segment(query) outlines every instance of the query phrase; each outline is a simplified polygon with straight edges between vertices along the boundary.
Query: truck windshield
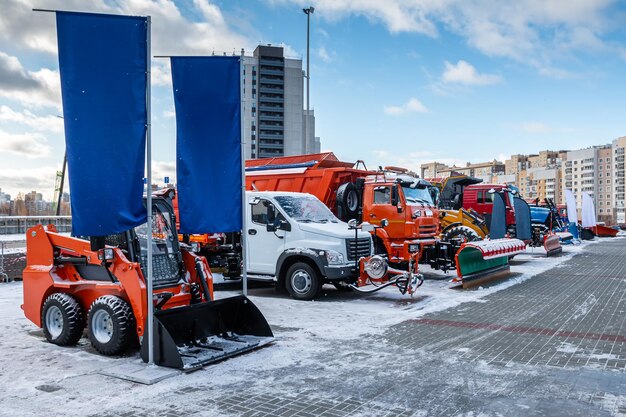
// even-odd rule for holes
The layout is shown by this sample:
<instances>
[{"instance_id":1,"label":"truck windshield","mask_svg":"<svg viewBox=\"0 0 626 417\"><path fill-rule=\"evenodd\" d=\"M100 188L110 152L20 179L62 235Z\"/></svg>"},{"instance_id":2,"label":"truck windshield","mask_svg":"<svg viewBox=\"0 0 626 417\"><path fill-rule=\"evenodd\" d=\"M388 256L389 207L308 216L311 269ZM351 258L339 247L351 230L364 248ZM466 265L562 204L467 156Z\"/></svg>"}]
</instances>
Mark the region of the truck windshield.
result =
<instances>
[{"instance_id":1,"label":"truck windshield","mask_svg":"<svg viewBox=\"0 0 626 417\"><path fill-rule=\"evenodd\" d=\"M428 188L412 188L408 186L401 186L406 200L407 205L415 205L423 203L426 204L434 205L431 195Z\"/></svg>"},{"instance_id":2,"label":"truck windshield","mask_svg":"<svg viewBox=\"0 0 626 417\"><path fill-rule=\"evenodd\" d=\"M316 198L311 196L277 196L275 199L288 216L299 222L315 222L322 223L331 222L336 223L339 221L324 204Z\"/></svg>"}]
</instances>

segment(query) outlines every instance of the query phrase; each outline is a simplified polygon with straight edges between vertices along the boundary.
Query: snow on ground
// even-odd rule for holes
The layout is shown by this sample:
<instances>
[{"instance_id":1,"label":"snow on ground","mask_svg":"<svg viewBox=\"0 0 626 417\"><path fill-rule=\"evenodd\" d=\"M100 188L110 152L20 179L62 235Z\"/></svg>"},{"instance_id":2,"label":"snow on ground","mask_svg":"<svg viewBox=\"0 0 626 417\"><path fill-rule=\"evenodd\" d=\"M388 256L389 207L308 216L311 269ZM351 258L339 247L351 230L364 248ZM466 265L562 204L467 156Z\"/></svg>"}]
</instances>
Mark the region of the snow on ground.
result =
<instances>
[{"instance_id":1,"label":"snow on ground","mask_svg":"<svg viewBox=\"0 0 626 417\"><path fill-rule=\"evenodd\" d=\"M328 365L319 363L319 354L326 354L334 359L332 367L342 367L342 357L356 354L350 347L342 351L342 346L354 345L354 339L366 348L372 336L384 332L389 326L465 303L471 311L471 303L484 302L487 295L511 287L553 267L557 267L592 243L586 242L578 246L566 246L561 256L546 258L540 249L531 250L515 257L511 267L511 278L471 290L456 290L448 288L452 276L432 271L423 271L428 278L418 290L414 298L401 294L393 287L386 288L375 294L366 296L352 292L340 292L328 286L320 299L308 302L296 301L270 287L251 288L248 296L259 308L274 330L277 340L273 345L232 359L190 374L179 375L152 386L144 386L103 376L98 372L125 363L142 363L135 351L122 358L100 357L84 338L73 348L59 347L46 342L41 331L25 318L20 307L22 300L22 286L20 282L0 284L0 352L0 405L0 415L83 415L124 408L130 410L142 410L146 403L159 404L154 400L186 387L210 385L215 392L228 392L233 384L259 383L266 387L278 386L289 381L282 372L287 367L315 369L323 373ZM240 293L238 291L216 291L216 298L223 298ZM367 367L369 363L365 359L362 366Z\"/></svg>"},{"instance_id":2,"label":"snow on ground","mask_svg":"<svg viewBox=\"0 0 626 417\"><path fill-rule=\"evenodd\" d=\"M302 331L316 336L335 340L356 338L365 334L379 334L385 331L388 327L406 320L419 318L426 314L444 310L464 303L483 302L485 297L493 293L520 283L551 268L556 267L583 250L585 246L595 241L588 241L578 245L565 246L561 255L547 258L543 249L529 248L526 253L517 255L511 263L511 273L509 278L472 289L451 289L450 281L453 277L453 272L446 274L421 266L421 271L426 277L424 283L416 292L413 298L408 295L403 295L394 287L388 287L370 295L337 292L330 287L318 300L307 302L297 301L276 292L273 288L253 289L249 292L251 300L258 306L271 324L285 327L300 326ZM234 292L218 292L219 298L236 294ZM355 324L349 326L341 325L346 322ZM337 317L341 318L340 322L332 318Z\"/></svg>"}]
</instances>

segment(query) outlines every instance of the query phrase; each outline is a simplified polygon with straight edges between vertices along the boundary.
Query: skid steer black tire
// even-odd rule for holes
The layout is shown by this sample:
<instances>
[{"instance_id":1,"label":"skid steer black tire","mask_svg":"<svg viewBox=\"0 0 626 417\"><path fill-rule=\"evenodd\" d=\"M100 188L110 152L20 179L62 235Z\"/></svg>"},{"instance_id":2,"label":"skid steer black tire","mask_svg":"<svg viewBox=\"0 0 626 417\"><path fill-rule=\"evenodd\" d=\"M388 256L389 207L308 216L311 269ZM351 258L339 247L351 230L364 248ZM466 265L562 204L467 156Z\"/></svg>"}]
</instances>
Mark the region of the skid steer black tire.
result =
<instances>
[{"instance_id":1,"label":"skid steer black tire","mask_svg":"<svg viewBox=\"0 0 626 417\"><path fill-rule=\"evenodd\" d=\"M61 346L69 346L74 345L79 341L82 336L85 325L85 317L83 309L76 299L71 295L63 293L53 293L45 301L42 309L41 318L44 335L49 342ZM54 323L58 323L56 329L51 327Z\"/></svg>"},{"instance_id":2,"label":"skid steer black tire","mask_svg":"<svg viewBox=\"0 0 626 417\"><path fill-rule=\"evenodd\" d=\"M316 269L304 262L295 262L287 271L285 281L285 285L287 290L291 296L299 300L312 300L320 293L323 285L320 275Z\"/></svg>"},{"instance_id":3,"label":"skid steer black tire","mask_svg":"<svg viewBox=\"0 0 626 417\"><path fill-rule=\"evenodd\" d=\"M340 220L345 221L356 219L358 215L359 201L358 192L356 186L352 183L344 183L337 189L337 210Z\"/></svg>"},{"instance_id":4,"label":"skid steer black tire","mask_svg":"<svg viewBox=\"0 0 626 417\"><path fill-rule=\"evenodd\" d=\"M111 295L107 295L98 298L91 305L88 316L88 336L94 348L103 355L118 355L124 352L136 338L136 325L134 316L131 308L127 302L119 297Z\"/></svg>"},{"instance_id":5,"label":"skid steer black tire","mask_svg":"<svg viewBox=\"0 0 626 417\"><path fill-rule=\"evenodd\" d=\"M451 228L443 233L442 236L443 241L449 242L453 239L460 239L462 243L470 242L480 240L480 237L472 230L464 226L457 226Z\"/></svg>"}]
</instances>

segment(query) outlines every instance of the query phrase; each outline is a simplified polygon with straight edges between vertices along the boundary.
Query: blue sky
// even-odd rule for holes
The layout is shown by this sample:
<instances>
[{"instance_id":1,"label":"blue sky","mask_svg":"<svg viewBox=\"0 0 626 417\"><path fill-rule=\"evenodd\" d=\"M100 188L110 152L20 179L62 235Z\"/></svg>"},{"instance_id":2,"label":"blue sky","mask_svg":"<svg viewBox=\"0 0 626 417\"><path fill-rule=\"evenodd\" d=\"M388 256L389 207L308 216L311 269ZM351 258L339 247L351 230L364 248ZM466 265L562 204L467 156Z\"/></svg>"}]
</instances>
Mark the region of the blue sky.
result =
<instances>
[{"instance_id":1,"label":"blue sky","mask_svg":"<svg viewBox=\"0 0 626 417\"><path fill-rule=\"evenodd\" d=\"M455 1L395 0L375 2L363 0L323 0L307 2L284 0L235 1L97 0L88 3L80 0L7 0L0 21L0 188L13 194L36 189L52 196L55 169L59 169L64 150L58 80L54 15L29 11L33 7L101 12L152 15L154 54L208 54L214 51L252 50L259 43L284 44L289 57L304 57L306 19L301 7L312 4L317 8L311 20L311 103L317 118L316 130L324 150L332 150L346 160L364 159L370 166L393 164L417 169L421 163L436 160L448 163L502 159L514 153L530 153L545 149L571 149L606 143L626 133L626 7L617 1L521 0L517 2L476 0ZM155 177L173 174L175 130L169 68L166 60L155 60L153 68L153 121Z\"/></svg>"}]
</instances>

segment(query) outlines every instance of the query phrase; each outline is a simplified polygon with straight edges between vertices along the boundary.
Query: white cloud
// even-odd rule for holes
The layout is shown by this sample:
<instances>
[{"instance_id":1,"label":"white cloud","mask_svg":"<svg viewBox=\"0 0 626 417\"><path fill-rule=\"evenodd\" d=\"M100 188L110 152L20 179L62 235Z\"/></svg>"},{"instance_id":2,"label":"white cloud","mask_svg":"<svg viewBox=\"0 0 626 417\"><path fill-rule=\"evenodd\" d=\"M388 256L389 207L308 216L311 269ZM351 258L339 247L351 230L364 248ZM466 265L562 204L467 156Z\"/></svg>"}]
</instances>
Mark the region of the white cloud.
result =
<instances>
[{"instance_id":1,"label":"white cloud","mask_svg":"<svg viewBox=\"0 0 626 417\"><path fill-rule=\"evenodd\" d=\"M16 111L7 106L3 105L0 108L0 122L10 122L17 123L28 126L37 130L57 133L61 133L63 130L63 120L60 118L52 115L38 116L28 110Z\"/></svg>"},{"instance_id":2,"label":"white cloud","mask_svg":"<svg viewBox=\"0 0 626 417\"><path fill-rule=\"evenodd\" d=\"M0 153L12 153L30 159L40 158L48 156L51 150L50 146L46 144L46 138L40 134L34 133L12 134L0 129L0 143L2 143L2 147L0 147Z\"/></svg>"},{"instance_id":3,"label":"white cloud","mask_svg":"<svg viewBox=\"0 0 626 417\"><path fill-rule=\"evenodd\" d=\"M151 84L154 86L171 87L172 83L171 78L171 67L169 59L162 58L152 59L151 74Z\"/></svg>"},{"instance_id":4,"label":"white cloud","mask_svg":"<svg viewBox=\"0 0 626 417\"><path fill-rule=\"evenodd\" d=\"M45 198L51 198L53 193L56 176L57 167L49 166L44 167L28 168L22 168L18 170L9 168L0 168L0 184L2 184L2 191L10 193L14 199L19 192L28 192L34 190L44 193Z\"/></svg>"},{"instance_id":5,"label":"white cloud","mask_svg":"<svg viewBox=\"0 0 626 417\"><path fill-rule=\"evenodd\" d=\"M176 182L176 166L175 162L171 161L156 161L152 160L152 177L154 183L163 184L164 178L169 176L170 183L175 184Z\"/></svg>"},{"instance_id":6,"label":"white cloud","mask_svg":"<svg viewBox=\"0 0 626 417\"><path fill-rule=\"evenodd\" d=\"M321 46L321 47L317 49L317 55L322 61L327 63L331 62L334 58L335 54L334 52L329 53L324 46Z\"/></svg>"},{"instance_id":7,"label":"white cloud","mask_svg":"<svg viewBox=\"0 0 626 417\"><path fill-rule=\"evenodd\" d=\"M175 110L171 109L169 110L167 110L163 111L162 116L167 119L170 119L175 117Z\"/></svg>"},{"instance_id":8,"label":"white cloud","mask_svg":"<svg viewBox=\"0 0 626 417\"><path fill-rule=\"evenodd\" d=\"M421 165L435 161L448 165L465 166L465 161L447 156L445 157L438 157L439 154L428 151L419 151L403 153L394 153L387 150L374 150L370 152L373 156L373 158L367 166L370 168L378 168L378 166L394 166L406 168L420 174L421 170ZM376 164L370 167L371 163Z\"/></svg>"},{"instance_id":9,"label":"white cloud","mask_svg":"<svg viewBox=\"0 0 626 417\"><path fill-rule=\"evenodd\" d=\"M243 47L247 49L253 45L249 38L238 33L229 26L218 6L207 0L193 0L192 11L202 19L190 21L183 16L173 0L130 0L122 2L112 2L104 0L94 0L87 2L83 0L21 0L4 2L0 16L0 28L2 32L0 47L10 45L55 54L57 49L55 27L53 14L33 12L32 8L38 8L135 15L151 16L153 54L159 55L178 54L208 54L213 50L230 51L234 48L238 51Z\"/></svg>"},{"instance_id":10,"label":"white cloud","mask_svg":"<svg viewBox=\"0 0 626 417\"><path fill-rule=\"evenodd\" d=\"M555 67L553 61L561 55L574 52L596 52L613 53L626 60L626 47L608 39L611 33L621 26L620 14L612 12L612 6L617 0L574 1L568 0L553 0L549 1L527 0L495 2L491 0L389 0L383 1L361 0L319 0L315 3L317 15L327 20L334 21L356 15L365 17L374 22L383 24L390 32L413 32L436 38L442 29L464 37L470 46L489 56L506 57L541 70ZM560 75L554 70L540 72L546 76ZM283 3L301 3L301 0L282 0Z\"/></svg>"},{"instance_id":11,"label":"white cloud","mask_svg":"<svg viewBox=\"0 0 626 417\"><path fill-rule=\"evenodd\" d=\"M400 106L384 106L384 112L389 115L395 116L402 115L410 113L428 113L428 109L418 99L414 98L410 98L408 102Z\"/></svg>"},{"instance_id":12,"label":"white cloud","mask_svg":"<svg viewBox=\"0 0 626 417\"><path fill-rule=\"evenodd\" d=\"M501 76L494 74L479 74L474 66L463 60L459 60L456 65L446 61L445 64L445 69L441 78L444 83L472 85L485 85L500 83L502 80Z\"/></svg>"},{"instance_id":13,"label":"white cloud","mask_svg":"<svg viewBox=\"0 0 626 417\"><path fill-rule=\"evenodd\" d=\"M17 101L26 106L31 107L51 107L60 108L61 100L59 72L44 68L37 71L27 71L16 57L0 52L0 96Z\"/></svg>"}]
</instances>

